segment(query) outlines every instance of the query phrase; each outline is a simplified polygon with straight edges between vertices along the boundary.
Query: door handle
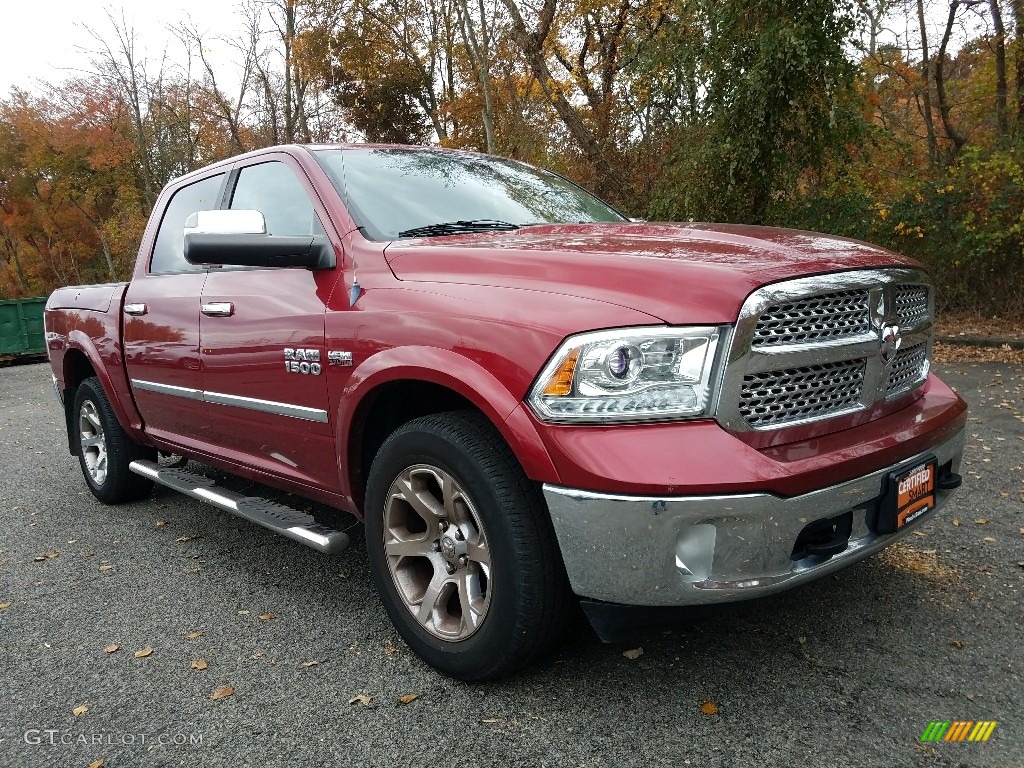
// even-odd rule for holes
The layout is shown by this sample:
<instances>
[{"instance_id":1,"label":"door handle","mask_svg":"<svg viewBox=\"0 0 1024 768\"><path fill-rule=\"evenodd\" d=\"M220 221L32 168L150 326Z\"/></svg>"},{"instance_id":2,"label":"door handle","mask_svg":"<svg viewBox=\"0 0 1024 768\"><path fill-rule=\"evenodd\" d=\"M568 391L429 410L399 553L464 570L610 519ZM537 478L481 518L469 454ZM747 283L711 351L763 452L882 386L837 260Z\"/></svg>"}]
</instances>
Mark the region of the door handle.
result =
<instances>
[{"instance_id":1,"label":"door handle","mask_svg":"<svg viewBox=\"0 0 1024 768\"><path fill-rule=\"evenodd\" d=\"M201 310L204 315L215 317L226 317L234 315L234 305L230 302L215 302L202 305Z\"/></svg>"},{"instance_id":2,"label":"door handle","mask_svg":"<svg viewBox=\"0 0 1024 768\"><path fill-rule=\"evenodd\" d=\"M123 308L124 313L135 316L139 316L147 314L148 309L146 303L132 303L130 304L125 304Z\"/></svg>"}]
</instances>

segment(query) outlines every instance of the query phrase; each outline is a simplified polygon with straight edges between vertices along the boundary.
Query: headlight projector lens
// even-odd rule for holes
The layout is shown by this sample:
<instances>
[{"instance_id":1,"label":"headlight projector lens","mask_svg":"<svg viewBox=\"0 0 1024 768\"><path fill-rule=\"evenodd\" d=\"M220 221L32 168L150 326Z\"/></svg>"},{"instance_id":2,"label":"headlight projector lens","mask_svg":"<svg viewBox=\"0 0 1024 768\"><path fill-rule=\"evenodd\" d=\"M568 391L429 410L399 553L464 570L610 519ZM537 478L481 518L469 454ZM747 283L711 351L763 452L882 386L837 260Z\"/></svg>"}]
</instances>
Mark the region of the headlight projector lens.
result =
<instances>
[{"instance_id":1,"label":"headlight projector lens","mask_svg":"<svg viewBox=\"0 0 1024 768\"><path fill-rule=\"evenodd\" d=\"M606 370L611 378L623 381L627 381L636 377L642 366L642 354L636 346L629 345L617 347L607 354L605 361Z\"/></svg>"}]
</instances>

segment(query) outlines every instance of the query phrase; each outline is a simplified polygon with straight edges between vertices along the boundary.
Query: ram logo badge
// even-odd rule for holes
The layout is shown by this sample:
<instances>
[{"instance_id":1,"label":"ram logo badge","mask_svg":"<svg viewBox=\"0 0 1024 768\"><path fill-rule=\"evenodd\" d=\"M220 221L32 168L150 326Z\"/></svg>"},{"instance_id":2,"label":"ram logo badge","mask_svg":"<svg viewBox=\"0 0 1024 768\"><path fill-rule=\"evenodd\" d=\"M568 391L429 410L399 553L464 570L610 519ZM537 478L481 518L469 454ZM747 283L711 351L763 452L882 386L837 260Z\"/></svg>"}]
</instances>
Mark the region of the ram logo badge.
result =
<instances>
[{"instance_id":1,"label":"ram logo badge","mask_svg":"<svg viewBox=\"0 0 1024 768\"><path fill-rule=\"evenodd\" d=\"M291 348L284 348L285 371L289 373L297 373L311 375L320 375L322 370L320 362L320 351L315 349Z\"/></svg>"}]
</instances>

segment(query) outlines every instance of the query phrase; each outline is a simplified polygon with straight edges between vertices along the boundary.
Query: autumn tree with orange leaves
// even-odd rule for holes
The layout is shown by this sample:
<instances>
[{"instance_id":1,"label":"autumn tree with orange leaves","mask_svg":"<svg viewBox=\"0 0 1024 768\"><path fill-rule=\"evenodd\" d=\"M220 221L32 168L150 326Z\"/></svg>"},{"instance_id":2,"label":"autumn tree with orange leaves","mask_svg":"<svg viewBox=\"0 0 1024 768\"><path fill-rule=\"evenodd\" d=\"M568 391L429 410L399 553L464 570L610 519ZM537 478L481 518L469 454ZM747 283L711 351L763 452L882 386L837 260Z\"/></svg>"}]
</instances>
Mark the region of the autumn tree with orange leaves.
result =
<instances>
[{"instance_id":1,"label":"autumn tree with orange leaves","mask_svg":"<svg viewBox=\"0 0 1024 768\"><path fill-rule=\"evenodd\" d=\"M169 179L218 159L276 143L360 140L438 144L514 157L558 170L636 216L756 222L808 228L872 240L922 260L933 271L942 308L1021 311L1024 300L1024 0L713 0L242 0L240 30L213 35L183 20L177 31L180 56L147 60L145 47L122 17L112 14L95 38L93 74L37 92L15 90L0 102L0 297L40 295L63 283L126 278L147 215L159 190ZM214 43L229 56L212 56Z\"/></svg>"}]
</instances>

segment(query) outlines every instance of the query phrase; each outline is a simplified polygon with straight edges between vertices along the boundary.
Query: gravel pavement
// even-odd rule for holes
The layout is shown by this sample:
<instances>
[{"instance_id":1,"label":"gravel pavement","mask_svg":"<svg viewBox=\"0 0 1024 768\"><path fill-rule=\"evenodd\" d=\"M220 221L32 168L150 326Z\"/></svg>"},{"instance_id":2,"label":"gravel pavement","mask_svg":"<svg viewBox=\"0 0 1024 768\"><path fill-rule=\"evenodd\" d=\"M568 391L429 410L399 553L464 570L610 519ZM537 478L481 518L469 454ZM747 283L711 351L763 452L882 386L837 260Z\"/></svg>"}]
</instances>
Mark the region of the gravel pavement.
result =
<instances>
[{"instance_id":1,"label":"gravel pavement","mask_svg":"<svg viewBox=\"0 0 1024 768\"><path fill-rule=\"evenodd\" d=\"M46 364L0 368L0 748L0 766L165 766L613 766L1024 766L1024 695L1021 691L1024 555L1024 367L998 364L944 365L939 372L971 403L965 487L943 513L902 545L795 592L732 607L682 629L652 631L628 645L602 646L585 626L556 657L507 681L473 686L441 677L412 655L389 624L371 585L360 526L352 547L338 556L325 556L165 489L131 506L107 507L93 500L67 447ZM918 739L931 720L998 720L989 742L922 744ZM622 652L639 647L644 654L629 660ZM211 698L221 688L234 688L233 696Z\"/></svg>"}]
</instances>

